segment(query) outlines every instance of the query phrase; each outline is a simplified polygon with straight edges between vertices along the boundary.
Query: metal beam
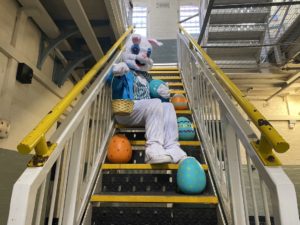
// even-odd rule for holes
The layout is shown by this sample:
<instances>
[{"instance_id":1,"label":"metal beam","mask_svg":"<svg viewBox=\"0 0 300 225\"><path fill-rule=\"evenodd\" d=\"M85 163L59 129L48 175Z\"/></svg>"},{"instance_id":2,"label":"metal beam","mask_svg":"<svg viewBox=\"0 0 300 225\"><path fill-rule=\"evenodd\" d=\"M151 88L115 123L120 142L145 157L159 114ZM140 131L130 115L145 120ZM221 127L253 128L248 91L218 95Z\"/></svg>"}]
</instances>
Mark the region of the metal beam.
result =
<instances>
[{"instance_id":1,"label":"metal beam","mask_svg":"<svg viewBox=\"0 0 300 225\"><path fill-rule=\"evenodd\" d=\"M198 40L198 44L200 45L204 35L208 22L210 17L211 11L213 8L214 0L210 0L207 8L206 13L202 26Z\"/></svg>"},{"instance_id":2,"label":"metal beam","mask_svg":"<svg viewBox=\"0 0 300 225\"><path fill-rule=\"evenodd\" d=\"M300 1L295 1L293 2L274 2L256 3L252 3L234 4L221 4L215 5L214 4L213 9L223 9L240 8L246 8L253 7L251 8L258 7L265 7L278 6L295 5L299 5L300 3Z\"/></svg>"},{"instance_id":3,"label":"metal beam","mask_svg":"<svg viewBox=\"0 0 300 225\"><path fill-rule=\"evenodd\" d=\"M45 47L45 40L43 40L44 38L41 38L40 52L39 55L37 64L37 68L41 69L43 64L50 53L51 52L60 44L68 38L78 33L79 31L76 29L72 29L74 30L71 30L64 32L56 38L55 39L51 39L45 38L48 43L47 47L46 45Z\"/></svg>"},{"instance_id":4,"label":"metal beam","mask_svg":"<svg viewBox=\"0 0 300 225\"><path fill-rule=\"evenodd\" d=\"M25 12L28 16L32 17L35 22L46 35L51 38L56 38L60 33L59 29L57 27L52 19L49 15L47 11L39 0L18 0L23 7Z\"/></svg>"},{"instance_id":5,"label":"metal beam","mask_svg":"<svg viewBox=\"0 0 300 225\"><path fill-rule=\"evenodd\" d=\"M92 54L96 61L97 61L103 56L103 52L101 47L98 41L94 31L88 18L80 1L81 0L64 0L65 3L69 11L78 27L90 50Z\"/></svg>"},{"instance_id":6,"label":"metal beam","mask_svg":"<svg viewBox=\"0 0 300 225\"><path fill-rule=\"evenodd\" d=\"M287 80L285 85L279 90L277 91L265 100L267 101L271 100L271 99L279 94L288 88L300 78L300 72L299 72L293 76L288 80Z\"/></svg>"},{"instance_id":7,"label":"metal beam","mask_svg":"<svg viewBox=\"0 0 300 225\"><path fill-rule=\"evenodd\" d=\"M109 17L110 23L111 25L116 39L118 39L126 29L122 20L126 18L122 18L122 16L118 1L104 0L105 5L107 10L107 13Z\"/></svg>"},{"instance_id":8,"label":"metal beam","mask_svg":"<svg viewBox=\"0 0 300 225\"><path fill-rule=\"evenodd\" d=\"M92 55L88 53L86 54L81 55L83 56L77 56L74 60L70 61L69 65L67 67L63 68L60 66L56 65L54 69L52 80L60 87L61 87L68 78L72 72L74 70L85 61L92 57Z\"/></svg>"},{"instance_id":9,"label":"metal beam","mask_svg":"<svg viewBox=\"0 0 300 225\"><path fill-rule=\"evenodd\" d=\"M199 16L199 13L197 13L189 17L187 17L187 18L180 21L178 22L181 23L185 22L195 17Z\"/></svg>"}]
</instances>

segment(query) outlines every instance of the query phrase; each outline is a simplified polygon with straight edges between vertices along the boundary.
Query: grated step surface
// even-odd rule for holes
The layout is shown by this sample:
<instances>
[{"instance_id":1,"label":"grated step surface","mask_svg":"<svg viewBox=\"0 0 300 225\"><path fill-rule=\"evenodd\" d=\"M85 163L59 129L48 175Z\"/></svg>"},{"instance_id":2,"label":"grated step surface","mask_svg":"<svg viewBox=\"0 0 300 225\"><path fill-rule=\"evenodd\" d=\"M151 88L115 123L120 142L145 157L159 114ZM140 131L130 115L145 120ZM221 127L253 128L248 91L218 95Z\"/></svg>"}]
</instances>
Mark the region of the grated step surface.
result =
<instances>
[{"instance_id":1,"label":"grated step surface","mask_svg":"<svg viewBox=\"0 0 300 225\"><path fill-rule=\"evenodd\" d=\"M158 194L178 196L184 195L178 190L177 185L176 173L168 174L147 174L143 173L139 174L121 174L111 173L111 171L106 171L102 176L102 187L101 191L105 193L108 192L115 192L115 194L128 193L142 194L153 195ZM198 195L205 196L213 196L213 191L212 186L208 183L204 191Z\"/></svg>"},{"instance_id":2,"label":"grated step surface","mask_svg":"<svg viewBox=\"0 0 300 225\"><path fill-rule=\"evenodd\" d=\"M214 225L218 224L217 219L217 211L215 207L195 208L178 208L140 207L94 207L92 215L92 224L95 225Z\"/></svg>"}]
</instances>

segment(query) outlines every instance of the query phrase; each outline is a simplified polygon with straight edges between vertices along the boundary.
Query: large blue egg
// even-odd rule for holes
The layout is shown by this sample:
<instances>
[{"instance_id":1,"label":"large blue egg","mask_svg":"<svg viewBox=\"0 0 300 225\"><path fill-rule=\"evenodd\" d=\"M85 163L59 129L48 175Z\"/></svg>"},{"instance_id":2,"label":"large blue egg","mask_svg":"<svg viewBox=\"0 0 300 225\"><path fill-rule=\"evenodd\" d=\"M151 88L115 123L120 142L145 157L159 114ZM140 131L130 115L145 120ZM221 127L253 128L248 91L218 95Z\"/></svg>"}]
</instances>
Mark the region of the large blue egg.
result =
<instances>
[{"instance_id":1,"label":"large blue egg","mask_svg":"<svg viewBox=\"0 0 300 225\"><path fill-rule=\"evenodd\" d=\"M177 173L177 185L180 191L186 194L197 194L201 192L205 189L206 185L206 175L201 165L196 159L192 157L189 157L180 162Z\"/></svg>"},{"instance_id":2,"label":"large blue egg","mask_svg":"<svg viewBox=\"0 0 300 225\"><path fill-rule=\"evenodd\" d=\"M150 87L150 94L152 98L159 98L163 101L168 101L168 100L161 97L157 92L158 89L161 84L165 84L166 83L161 80L151 80L149 85Z\"/></svg>"},{"instance_id":3,"label":"large blue egg","mask_svg":"<svg viewBox=\"0 0 300 225\"><path fill-rule=\"evenodd\" d=\"M190 120L185 117L178 117L177 121L178 127L179 136L179 140L193 140L195 136L195 131L193 127L193 125L190 121Z\"/></svg>"}]
</instances>

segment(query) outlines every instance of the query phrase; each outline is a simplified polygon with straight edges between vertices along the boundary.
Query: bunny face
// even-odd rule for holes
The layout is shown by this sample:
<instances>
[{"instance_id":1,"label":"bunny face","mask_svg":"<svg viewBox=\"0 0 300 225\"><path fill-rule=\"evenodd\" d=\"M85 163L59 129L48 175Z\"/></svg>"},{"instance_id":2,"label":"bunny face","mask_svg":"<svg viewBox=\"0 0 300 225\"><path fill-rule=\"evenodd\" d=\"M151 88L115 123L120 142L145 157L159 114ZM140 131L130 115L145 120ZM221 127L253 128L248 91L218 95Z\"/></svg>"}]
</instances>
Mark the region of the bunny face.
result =
<instances>
[{"instance_id":1,"label":"bunny face","mask_svg":"<svg viewBox=\"0 0 300 225\"><path fill-rule=\"evenodd\" d=\"M141 71L147 71L151 69L153 64L153 60L150 58L152 53L152 45L156 45L159 46L162 44L152 39L148 39L137 34L133 34L126 44L126 49L124 53L123 54L123 59L128 66L130 68L134 70Z\"/></svg>"}]
</instances>

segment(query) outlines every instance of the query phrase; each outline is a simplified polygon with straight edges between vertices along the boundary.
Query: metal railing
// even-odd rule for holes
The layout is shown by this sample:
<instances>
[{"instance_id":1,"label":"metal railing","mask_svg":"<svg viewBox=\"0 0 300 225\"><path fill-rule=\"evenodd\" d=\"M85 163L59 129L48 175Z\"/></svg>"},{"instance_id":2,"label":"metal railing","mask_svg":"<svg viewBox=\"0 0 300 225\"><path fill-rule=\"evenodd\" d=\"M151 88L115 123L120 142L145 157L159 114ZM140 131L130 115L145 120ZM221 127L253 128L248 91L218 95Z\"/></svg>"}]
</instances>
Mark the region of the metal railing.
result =
<instances>
[{"instance_id":1,"label":"metal railing","mask_svg":"<svg viewBox=\"0 0 300 225\"><path fill-rule=\"evenodd\" d=\"M251 219L258 225L263 216L266 224L270 225L273 218L276 225L299 225L299 219L295 189L292 183L279 165L279 161L272 152L272 148L279 152L283 152L288 149L288 145L278 133L243 95L224 73L211 59L181 26L178 36L178 55L180 68L190 102L196 124L199 130L203 145L220 198L228 223L239 225L250 224ZM230 97L234 98L261 132L260 142L253 130L234 105ZM259 143L259 147L254 143Z\"/></svg>"},{"instance_id":2,"label":"metal railing","mask_svg":"<svg viewBox=\"0 0 300 225\"><path fill-rule=\"evenodd\" d=\"M53 109L21 143L20 146L21 152L28 153L35 148L38 157L33 160L32 164L38 164L39 167L28 167L14 185L11 201L8 222L9 225L20 225L43 224L52 225L55 219L58 224L80 224L83 215L90 199L90 195L100 168L100 166L106 155L105 146L108 140L114 131L111 109L111 92L110 87L106 85L106 75L110 72L112 65L120 60L122 51L121 48L123 42L133 29L131 27L113 46L108 52L86 75L71 91L65 98L60 101ZM47 131L57 120L74 99L80 95L82 89L88 86L88 88L75 105L51 137L48 142L53 143L51 154L49 152L45 137ZM47 153L49 157L42 158L42 164L38 161L39 157L44 157ZM45 144L45 148L39 147ZM102 70L99 75L100 68ZM96 79L91 83L90 81Z\"/></svg>"},{"instance_id":3,"label":"metal railing","mask_svg":"<svg viewBox=\"0 0 300 225\"><path fill-rule=\"evenodd\" d=\"M61 116L72 103L76 98L80 96L81 92L90 82L98 73L101 68L103 67L116 51L117 49L121 47L123 42L129 34L133 31L133 27L130 27L119 39L111 48L85 75L83 79L79 81L65 97L52 108L52 109L39 123L22 141L18 146L18 151L25 154L29 153L34 149L36 154L36 158L34 159L32 164L35 166L41 166L53 151L56 147L56 144L51 142L47 142L45 136L47 132L58 120Z\"/></svg>"}]
</instances>

